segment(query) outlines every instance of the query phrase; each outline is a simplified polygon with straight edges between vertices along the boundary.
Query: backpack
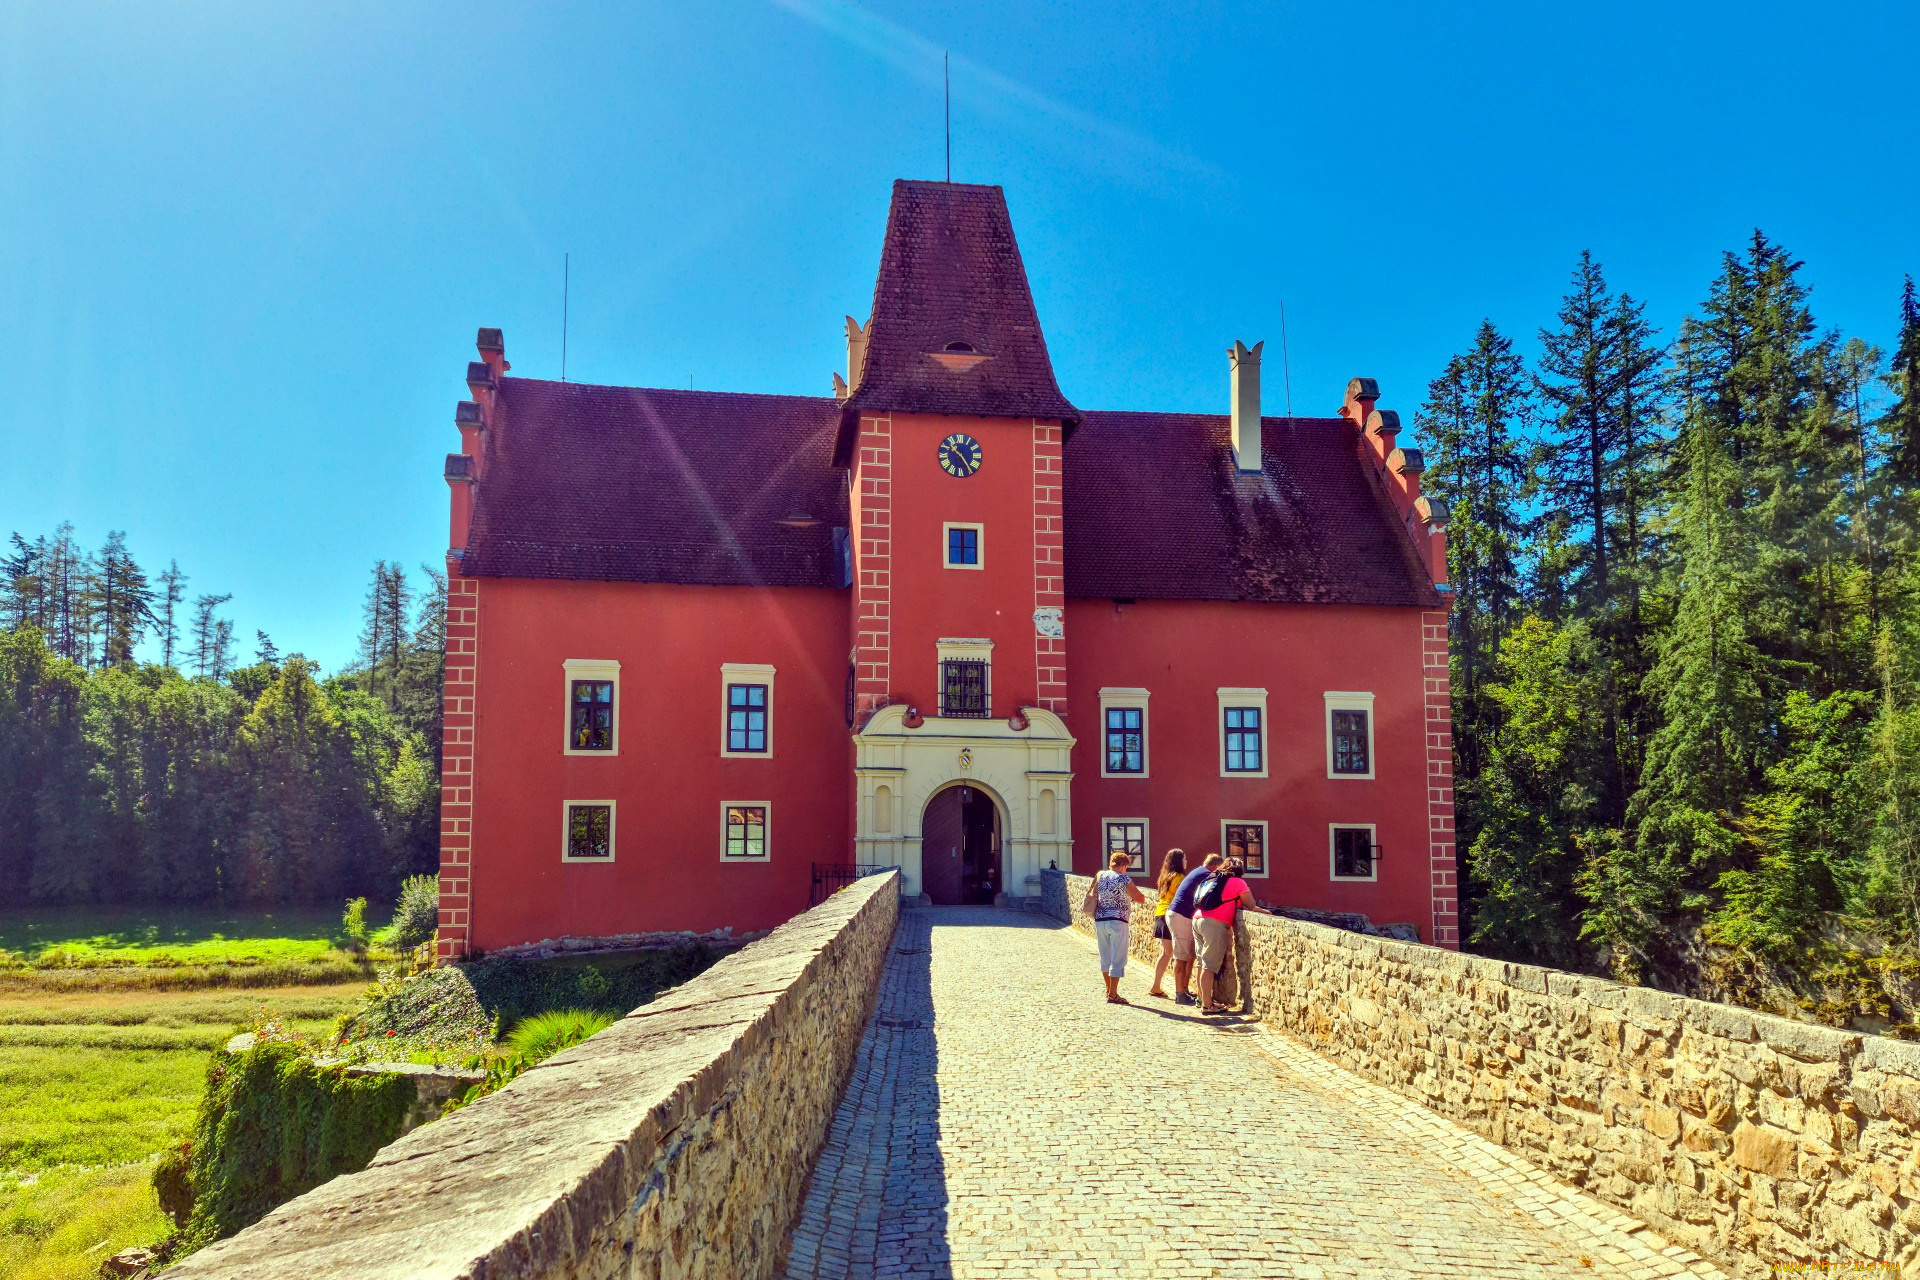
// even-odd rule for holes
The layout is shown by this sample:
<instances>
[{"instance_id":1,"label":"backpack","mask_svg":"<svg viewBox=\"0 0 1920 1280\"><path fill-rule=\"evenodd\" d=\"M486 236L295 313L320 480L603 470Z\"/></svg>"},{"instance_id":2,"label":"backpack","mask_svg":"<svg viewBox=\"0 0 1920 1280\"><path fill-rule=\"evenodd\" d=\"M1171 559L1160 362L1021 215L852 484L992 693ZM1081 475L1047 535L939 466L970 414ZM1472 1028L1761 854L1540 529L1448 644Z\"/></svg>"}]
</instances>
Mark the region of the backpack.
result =
<instances>
[{"instance_id":1,"label":"backpack","mask_svg":"<svg viewBox=\"0 0 1920 1280\"><path fill-rule=\"evenodd\" d=\"M1218 909L1223 905L1225 887L1232 877L1223 871L1211 874L1201 885L1195 896L1195 911L1206 911Z\"/></svg>"}]
</instances>

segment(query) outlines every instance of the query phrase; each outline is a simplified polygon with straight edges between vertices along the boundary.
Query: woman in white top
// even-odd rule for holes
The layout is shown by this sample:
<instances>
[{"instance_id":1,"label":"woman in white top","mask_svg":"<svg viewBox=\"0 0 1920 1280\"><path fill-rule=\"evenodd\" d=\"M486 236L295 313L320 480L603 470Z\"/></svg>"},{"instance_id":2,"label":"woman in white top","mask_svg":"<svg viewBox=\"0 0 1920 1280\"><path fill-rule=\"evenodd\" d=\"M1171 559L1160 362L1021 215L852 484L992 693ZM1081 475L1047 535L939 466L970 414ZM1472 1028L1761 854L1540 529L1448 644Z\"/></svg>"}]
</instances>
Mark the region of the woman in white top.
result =
<instances>
[{"instance_id":1,"label":"woman in white top","mask_svg":"<svg viewBox=\"0 0 1920 1280\"><path fill-rule=\"evenodd\" d=\"M1094 926L1108 1002L1122 1005L1130 1003L1118 993L1118 981L1124 974L1129 942L1131 904L1145 902L1147 898L1126 873L1131 858L1124 851L1111 854L1109 868L1097 874L1087 896L1087 905L1094 918Z\"/></svg>"}]
</instances>

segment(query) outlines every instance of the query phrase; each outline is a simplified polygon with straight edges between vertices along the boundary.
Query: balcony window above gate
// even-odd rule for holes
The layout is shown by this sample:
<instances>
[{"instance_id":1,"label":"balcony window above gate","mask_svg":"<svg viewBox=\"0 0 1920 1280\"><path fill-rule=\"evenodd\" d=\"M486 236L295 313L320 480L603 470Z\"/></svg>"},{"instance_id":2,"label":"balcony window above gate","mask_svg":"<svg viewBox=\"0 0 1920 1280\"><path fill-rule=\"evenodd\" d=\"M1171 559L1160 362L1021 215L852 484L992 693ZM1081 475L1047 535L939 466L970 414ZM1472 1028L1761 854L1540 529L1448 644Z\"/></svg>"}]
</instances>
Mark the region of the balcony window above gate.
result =
<instances>
[{"instance_id":1,"label":"balcony window above gate","mask_svg":"<svg viewBox=\"0 0 1920 1280\"><path fill-rule=\"evenodd\" d=\"M618 703L619 663L614 661L588 660L569 660L564 663L566 711L563 752L570 755L614 755L618 748Z\"/></svg>"},{"instance_id":2,"label":"balcony window above gate","mask_svg":"<svg viewBox=\"0 0 1920 1280\"><path fill-rule=\"evenodd\" d=\"M991 654L993 643L990 639L942 638L937 643L938 714L945 717L986 718L991 715Z\"/></svg>"}]
</instances>

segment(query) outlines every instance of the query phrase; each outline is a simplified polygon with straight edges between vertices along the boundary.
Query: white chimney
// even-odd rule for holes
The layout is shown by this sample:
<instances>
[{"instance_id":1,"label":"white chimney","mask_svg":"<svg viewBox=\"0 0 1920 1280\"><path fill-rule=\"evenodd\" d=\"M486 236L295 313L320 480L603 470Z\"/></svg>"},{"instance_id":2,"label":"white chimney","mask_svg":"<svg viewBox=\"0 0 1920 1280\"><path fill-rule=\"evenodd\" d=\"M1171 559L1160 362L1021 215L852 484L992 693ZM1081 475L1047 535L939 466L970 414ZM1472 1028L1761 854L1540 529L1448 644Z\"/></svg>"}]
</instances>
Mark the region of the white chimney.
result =
<instances>
[{"instance_id":1,"label":"white chimney","mask_svg":"<svg viewBox=\"0 0 1920 1280\"><path fill-rule=\"evenodd\" d=\"M1250 349L1237 340L1230 352L1231 412L1231 439L1237 467L1241 472L1258 472L1262 470L1261 401L1260 390L1260 360L1263 342L1257 343Z\"/></svg>"}]
</instances>

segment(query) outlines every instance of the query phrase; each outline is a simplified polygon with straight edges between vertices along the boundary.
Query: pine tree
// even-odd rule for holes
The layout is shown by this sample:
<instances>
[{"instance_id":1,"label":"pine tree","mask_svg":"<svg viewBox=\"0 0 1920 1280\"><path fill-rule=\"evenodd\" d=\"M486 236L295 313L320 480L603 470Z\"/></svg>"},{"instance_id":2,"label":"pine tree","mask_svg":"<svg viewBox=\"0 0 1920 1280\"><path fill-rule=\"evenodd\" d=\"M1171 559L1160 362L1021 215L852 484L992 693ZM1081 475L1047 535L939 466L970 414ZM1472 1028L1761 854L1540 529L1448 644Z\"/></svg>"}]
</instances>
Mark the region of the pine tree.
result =
<instances>
[{"instance_id":1,"label":"pine tree","mask_svg":"<svg viewBox=\"0 0 1920 1280\"><path fill-rule=\"evenodd\" d=\"M158 578L160 589L156 597L158 602L154 610L154 620L161 646L161 666L173 667L178 638L177 613L185 597L186 576L178 569L177 561L170 561L167 569Z\"/></svg>"},{"instance_id":2,"label":"pine tree","mask_svg":"<svg viewBox=\"0 0 1920 1280\"><path fill-rule=\"evenodd\" d=\"M279 661L279 655L277 647L266 632L262 629L256 629L256 663L274 667Z\"/></svg>"},{"instance_id":3,"label":"pine tree","mask_svg":"<svg viewBox=\"0 0 1920 1280\"><path fill-rule=\"evenodd\" d=\"M88 571L87 558L74 539L72 523L63 522L47 544L42 563L49 613L47 630L50 647L63 659L90 666L92 626L87 588Z\"/></svg>"},{"instance_id":4,"label":"pine tree","mask_svg":"<svg viewBox=\"0 0 1920 1280\"><path fill-rule=\"evenodd\" d=\"M1900 327L1886 377L1886 386L1894 402L1878 427L1884 442L1889 538L1906 555L1920 549L1920 301L1912 276L1907 276L1902 294Z\"/></svg>"},{"instance_id":5,"label":"pine tree","mask_svg":"<svg viewBox=\"0 0 1920 1280\"><path fill-rule=\"evenodd\" d=\"M198 678L218 681L224 677L230 665L233 623L217 616L218 608L232 599L232 594L203 595L197 598L190 630L191 648L186 652Z\"/></svg>"},{"instance_id":6,"label":"pine tree","mask_svg":"<svg viewBox=\"0 0 1920 1280\"><path fill-rule=\"evenodd\" d=\"M98 622L101 663L107 666L131 665L141 635L152 620L153 592L145 575L127 548L124 532L110 532L98 557L90 596Z\"/></svg>"},{"instance_id":7,"label":"pine tree","mask_svg":"<svg viewBox=\"0 0 1920 1280\"><path fill-rule=\"evenodd\" d=\"M1502 640L1516 621L1522 592L1521 556L1528 528L1523 514L1528 460L1524 431L1533 411L1524 367L1509 341L1485 320L1468 351L1451 359L1441 377L1431 383L1418 422L1436 457L1423 479L1427 488L1449 504L1448 559L1455 604L1452 614L1457 776L1467 780L1479 776L1481 746L1496 714L1486 695ZM1470 786L1463 788L1463 839L1470 844L1474 821Z\"/></svg>"},{"instance_id":8,"label":"pine tree","mask_svg":"<svg viewBox=\"0 0 1920 1280\"><path fill-rule=\"evenodd\" d=\"M1657 661L1647 683L1659 724L1649 741L1641 786L1628 808L1632 839L1590 863L1580 883L1588 903L1583 936L1608 944L1617 973L1634 974L1649 960L1648 948L1664 914L1705 905L1704 890L1732 865L1742 840L1736 825L1769 757L1772 728L1767 699L1778 683L1752 632L1759 566L1750 530L1751 514L1740 506L1741 478L1725 405L1695 398L1683 426L1679 448L1687 476L1679 508L1679 595L1673 623L1659 639Z\"/></svg>"},{"instance_id":9,"label":"pine tree","mask_svg":"<svg viewBox=\"0 0 1920 1280\"><path fill-rule=\"evenodd\" d=\"M50 628L48 598L44 578L44 564L47 552L47 541L43 534L30 544L19 532L11 534L11 552L0 558L0 597L5 603L5 626L8 631L19 631L30 625L44 633Z\"/></svg>"}]
</instances>

